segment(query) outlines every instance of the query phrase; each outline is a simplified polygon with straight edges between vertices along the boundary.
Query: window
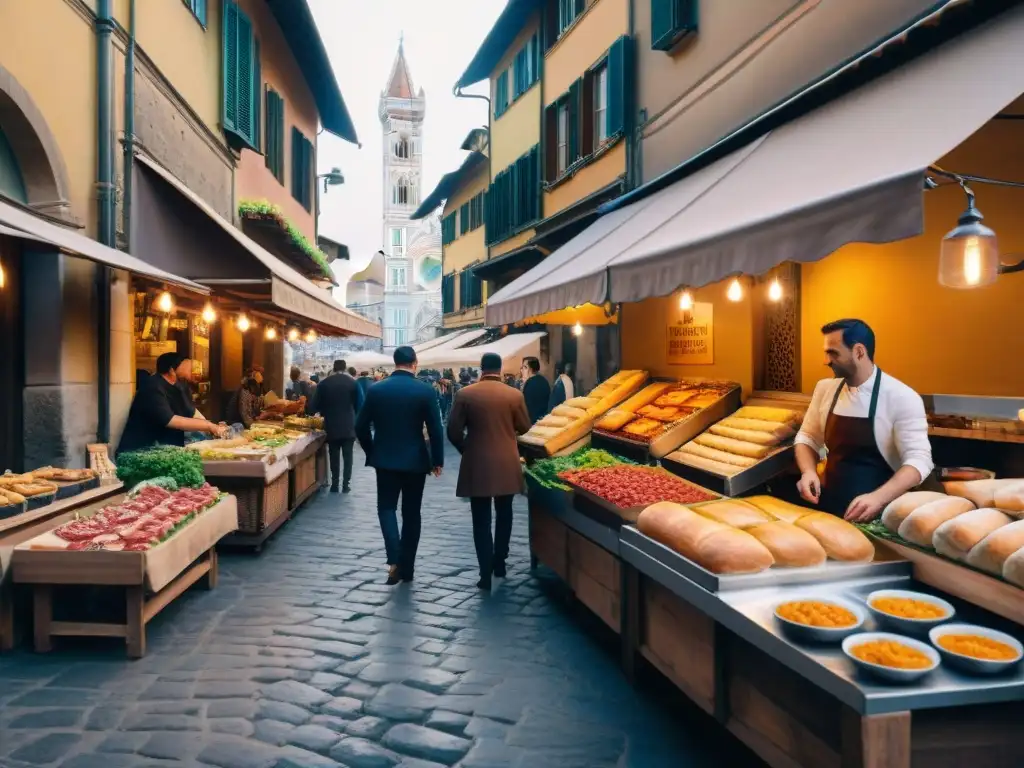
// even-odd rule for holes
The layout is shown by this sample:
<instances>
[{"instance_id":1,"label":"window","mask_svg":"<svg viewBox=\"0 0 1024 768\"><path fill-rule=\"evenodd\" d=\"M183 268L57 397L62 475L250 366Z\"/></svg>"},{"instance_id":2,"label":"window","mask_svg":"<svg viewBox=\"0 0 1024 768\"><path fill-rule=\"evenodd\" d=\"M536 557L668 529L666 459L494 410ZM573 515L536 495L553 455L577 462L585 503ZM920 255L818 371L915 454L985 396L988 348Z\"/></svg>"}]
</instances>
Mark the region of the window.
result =
<instances>
[{"instance_id":1,"label":"window","mask_svg":"<svg viewBox=\"0 0 1024 768\"><path fill-rule=\"evenodd\" d=\"M308 211L312 211L312 203L314 179L313 179L315 163L313 145L297 128L293 127L292 132L292 196Z\"/></svg>"},{"instance_id":2,"label":"window","mask_svg":"<svg viewBox=\"0 0 1024 768\"><path fill-rule=\"evenodd\" d=\"M410 155L409 141L403 137L397 140L394 145L394 153L397 158L404 159L408 159Z\"/></svg>"},{"instance_id":3,"label":"window","mask_svg":"<svg viewBox=\"0 0 1024 768\"><path fill-rule=\"evenodd\" d=\"M384 344L388 347L395 347L407 344L408 332L406 328L387 328L385 331L385 337Z\"/></svg>"},{"instance_id":4,"label":"window","mask_svg":"<svg viewBox=\"0 0 1024 768\"><path fill-rule=\"evenodd\" d=\"M470 218L469 211L470 205L468 202L461 205L459 211L459 234L462 235L466 234L469 230Z\"/></svg>"},{"instance_id":5,"label":"window","mask_svg":"<svg viewBox=\"0 0 1024 768\"><path fill-rule=\"evenodd\" d=\"M569 112L568 102L564 102L558 106L557 149L557 170L560 176L569 166L568 154Z\"/></svg>"},{"instance_id":6,"label":"window","mask_svg":"<svg viewBox=\"0 0 1024 768\"><path fill-rule=\"evenodd\" d=\"M402 266L393 266L389 268L388 281L388 287L392 289L400 289L406 287L406 267Z\"/></svg>"},{"instance_id":7,"label":"window","mask_svg":"<svg viewBox=\"0 0 1024 768\"><path fill-rule=\"evenodd\" d=\"M488 245L502 241L540 217L541 187L540 145L536 145L497 175L487 191L484 201L485 239Z\"/></svg>"},{"instance_id":8,"label":"window","mask_svg":"<svg viewBox=\"0 0 1024 768\"><path fill-rule=\"evenodd\" d=\"M397 205L406 205L410 203L410 190L408 181L404 176L398 179L393 189L393 203Z\"/></svg>"},{"instance_id":9,"label":"window","mask_svg":"<svg viewBox=\"0 0 1024 768\"><path fill-rule=\"evenodd\" d=\"M394 308L389 311L390 317L389 325L401 328L403 328L408 325L409 319L409 310L406 308Z\"/></svg>"},{"instance_id":10,"label":"window","mask_svg":"<svg viewBox=\"0 0 1024 768\"><path fill-rule=\"evenodd\" d=\"M443 276L441 289L442 297L442 313L445 314L455 311L455 283L456 275L452 273L447 275Z\"/></svg>"},{"instance_id":11,"label":"window","mask_svg":"<svg viewBox=\"0 0 1024 768\"><path fill-rule=\"evenodd\" d=\"M495 88L494 113L495 118L501 117L507 110L509 102L508 89L508 70L506 69L497 77Z\"/></svg>"},{"instance_id":12,"label":"window","mask_svg":"<svg viewBox=\"0 0 1024 768\"><path fill-rule=\"evenodd\" d=\"M404 228L391 228L391 257L403 257L405 254L404 246L405 232Z\"/></svg>"},{"instance_id":13,"label":"window","mask_svg":"<svg viewBox=\"0 0 1024 768\"><path fill-rule=\"evenodd\" d=\"M266 93L265 164L266 166L280 183L284 184L284 100L273 89L268 87Z\"/></svg>"},{"instance_id":14,"label":"window","mask_svg":"<svg viewBox=\"0 0 1024 768\"><path fill-rule=\"evenodd\" d=\"M441 223L442 237L442 246L448 245L456 239L456 212L453 212L443 218Z\"/></svg>"},{"instance_id":15,"label":"window","mask_svg":"<svg viewBox=\"0 0 1024 768\"><path fill-rule=\"evenodd\" d=\"M223 66L222 125L230 141L259 151L260 146L259 115L262 92L259 43L254 34L251 21L232 0L225 0L223 24Z\"/></svg>"},{"instance_id":16,"label":"window","mask_svg":"<svg viewBox=\"0 0 1024 768\"><path fill-rule=\"evenodd\" d=\"M669 51L684 39L697 32L698 26L698 0L651 0L651 46L653 50Z\"/></svg>"},{"instance_id":17,"label":"window","mask_svg":"<svg viewBox=\"0 0 1024 768\"><path fill-rule=\"evenodd\" d=\"M558 34L561 35L576 19L583 12L585 5L585 0L558 0Z\"/></svg>"},{"instance_id":18,"label":"window","mask_svg":"<svg viewBox=\"0 0 1024 768\"><path fill-rule=\"evenodd\" d=\"M540 49L539 35L535 34L516 55L514 63L514 91L513 98L517 99L537 82L539 75Z\"/></svg>"},{"instance_id":19,"label":"window","mask_svg":"<svg viewBox=\"0 0 1024 768\"><path fill-rule=\"evenodd\" d=\"M608 139L607 113L608 97L608 74L607 63L594 70L592 77L593 123L593 148L596 149Z\"/></svg>"},{"instance_id":20,"label":"window","mask_svg":"<svg viewBox=\"0 0 1024 768\"><path fill-rule=\"evenodd\" d=\"M471 231L480 227L484 222L484 207L485 193L481 192L469 201L468 207L469 213L469 225L468 229Z\"/></svg>"},{"instance_id":21,"label":"window","mask_svg":"<svg viewBox=\"0 0 1024 768\"><path fill-rule=\"evenodd\" d=\"M185 5L189 8L197 20L205 29L207 26L207 0L184 0Z\"/></svg>"},{"instance_id":22,"label":"window","mask_svg":"<svg viewBox=\"0 0 1024 768\"><path fill-rule=\"evenodd\" d=\"M470 308L479 306L483 303L482 286L482 281L477 277L472 269L466 269L460 275L460 309L464 310Z\"/></svg>"}]
</instances>

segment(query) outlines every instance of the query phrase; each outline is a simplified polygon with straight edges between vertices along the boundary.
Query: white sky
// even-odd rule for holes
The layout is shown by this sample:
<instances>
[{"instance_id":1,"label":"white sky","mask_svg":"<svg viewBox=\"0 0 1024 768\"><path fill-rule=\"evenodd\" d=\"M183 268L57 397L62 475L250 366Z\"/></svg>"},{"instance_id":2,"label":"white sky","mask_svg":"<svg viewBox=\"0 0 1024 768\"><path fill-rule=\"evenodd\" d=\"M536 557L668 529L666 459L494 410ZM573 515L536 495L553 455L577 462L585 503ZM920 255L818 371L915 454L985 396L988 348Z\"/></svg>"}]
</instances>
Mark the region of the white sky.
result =
<instances>
[{"instance_id":1,"label":"white sky","mask_svg":"<svg viewBox=\"0 0 1024 768\"><path fill-rule=\"evenodd\" d=\"M339 282L344 284L350 274L362 269L376 251L381 249L382 195L382 131L377 112L380 93L387 83L402 31L409 69L416 88L423 88L427 99L423 141L424 171L422 194L426 197L444 174L458 167L466 154L458 148L471 129L487 125L487 103L478 99L457 99L452 94L453 87L504 7L506 0L309 0L362 147L361 149L324 132L319 138L318 173L323 173L340 166L346 182L321 196L320 233L349 246L351 263L336 262L335 269ZM486 82L468 90L486 94ZM334 294L344 302L344 289Z\"/></svg>"}]
</instances>

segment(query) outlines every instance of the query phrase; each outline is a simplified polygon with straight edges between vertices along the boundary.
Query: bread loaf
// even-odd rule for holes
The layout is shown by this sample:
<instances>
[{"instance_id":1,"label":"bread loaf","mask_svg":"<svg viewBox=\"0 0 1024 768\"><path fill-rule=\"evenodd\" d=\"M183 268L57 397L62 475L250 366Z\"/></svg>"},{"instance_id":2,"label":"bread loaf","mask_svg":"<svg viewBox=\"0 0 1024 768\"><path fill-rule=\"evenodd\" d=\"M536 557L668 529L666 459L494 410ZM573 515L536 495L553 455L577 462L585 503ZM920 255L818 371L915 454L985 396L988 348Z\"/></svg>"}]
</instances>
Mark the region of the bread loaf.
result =
<instances>
[{"instance_id":1,"label":"bread loaf","mask_svg":"<svg viewBox=\"0 0 1024 768\"><path fill-rule=\"evenodd\" d=\"M771 432L765 432L735 428L715 424L710 427L709 432L716 435L745 442L773 447L782 442L781 438Z\"/></svg>"},{"instance_id":2,"label":"bread loaf","mask_svg":"<svg viewBox=\"0 0 1024 768\"><path fill-rule=\"evenodd\" d=\"M558 432L545 443L545 448L549 456L562 450L588 435L592 430L593 422L588 418L576 420Z\"/></svg>"},{"instance_id":3,"label":"bread loaf","mask_svg":"<svg viewBox=\"0 0 1024 768\"><path fill-rule=\"evenodd\" d=\"M969 499L979 508L994 507L994 495L997 488L1008 483L1004 480L985 479L970 481L952 481L943 483L946 493L950 495Z\"/></svg>"},{"instance_id":4,"label":"bread loaf","mask_svg":"<svg viewBox=\"0 0 1024 768\"><path fill-rule=\"evenodd\" d=\"M933 546L937 553L958 561L965 560L970 550L991 532L1012 522L1012 518L998 510L990 508L970 510L943 523L935 530L932 541Z\"/></svg>"},{"instance_id":5,"label":"bread loaf","mask_svg":"<svg viewBox=\"0 0 1024 768\"><path fill-rule=\"evenodd\" d=\"M896 533L907 516L913 511L927 503L948 498L945 494L931 491L916 491L904 493L884 508L881 517L881 521L890 532Z\"/></svg>"},{"instance_id":6,"label":"bread loaf","mask_svg":"<svg viewBox=\"0 0 1024 768\"><path fill-rule=\"evenodd\" d=\"M552 410L552 414L559 416L568 417L575 420L589 417L586 410L572 407L564 403L557 406Z\"/></svg>"},{"instance_id":7,"label":"bread loaf","mask_svg":"<svg viewBox=\"0 0 1024 768\"><path fill-rule=\"evenodd\" d=\"M743 468L750 467L757 463L756 459L745 457L708 447L695 442L690 442L682 446L679 450L682 452L699 456L721 463L732 465Z\"/></svg>"},{"instance_id":8,"label":"bread loaf","mask_svg":"<svg viewBox=\"0 0 1024 768\"><path fill-rule=\"evenodd\" d=\"M1003 567L1002 575L1005 580L1019 587L1024 588L1024 547L1013 554L1005 560Z\"/></svg>"},{"instance_id":9,"label":"bread loaf","mask_svg":"<svg viewBox=\"0 0 1024 768\"><path fill-rule=\"evenodd\" d=\"M737 410L733 415L734 417L760 420L786 424L791 424L799 421L799 415L797 412L787 409L772 407L744 406Z\"/></svg>"},{"instance_id":10,"label":"bread loaf","mask_svg":"<svg viewBox=\"0 0 1024 768\"><path fill-rule=\"evenodd\" d=\"M1016 482L997 487L994 493L994 507L1005 511L1012 516L1017 517L1024 517L1024 480L1020 480Z\"/></svg>"},{"instance_id":11,"label":"bread loaf","mask_svg":"<svg viewBox=\"0 0 1024 768\"><path fill-rule=\"evenodd\" d=\"M792 504L768 495L758 495L743 500L763 510L777 519L792 523L806 515L816 513L816 510L809 508Z\"/></svg>"},{"instance_id":12,"label":"bread loaf","mask_svg":"<svg viewBox=\"0 0 1024 768\"><path fill-rule=\"evenodd\" d=\"M638 390L645 383L647 376L646 372L645 371L629 372L628 376L617 379L609 386L601 385L587 396L596 402L587 408L588 413L593 417L599 416Z\"/></svg>"},{"instance_id":13,"label":"bread loaf","mask_svg":"<svg viewBox=\"0 0 1024 768\"><path fill-rule=\"evenodd\" d=\"M819 566L827 560L826 552L819 542L808 532L792 524L780 521L774 521L757 525L743 529L758 540L771 552L776 566L785 567L802 567Z\"/></svg>"},{"instance_id":14,"label":"bread loaf","mask_svg":"<svg viewBox=\"0 0 1024 768\"><path fill-rule=\"evenodd\" d=\"M655 382L650 384L618 406L619 409L635 413L641 408L653 402L667 390L678 385L673 382Z\"/></svg>"},{"instance_id":15,"label":"bread loaf","mask_svg":"<svg viewBox=\"0 0 1024 768\"><path fill-rule=\"evenodd\" d=\"M700 435L695 439L697 443L726 452L755 459L761 459L769 453L771 448L767 446L755 444L716 435L704 433Z\"/></svg>"},{"instance_id":16,"label":"bread loaf","mask_svg":"<svg viewBox=\"0 0 1024 768\"><path fill-rule=\"evenodd\" d=\"M564 401L564 405L585 410L598 402L596 398L578 396Z\"/></svg>"},{"instance_id":17,"label":"bread loaf","mask_svg":"<svg viewBox=\"0 0 1024 768\"><path fill-rule=\"evenodd\" d=\"M849 562L870 562L874 556L874 547L870 540L857 528L841 518L823 512L812 512L797 519L795 525L807 531L817 539L831 559Z\"/></svg>"},{"instance_id":18,"label":"bread loaf","mask_svg":"<svg viewBox=\"0 0 1024 768\"><path fill-rule=\"evenodd\" d=\"M966 561L971 566L998 576L1002 575L1004 564L1008 558L1024 546L1024 520L1017 520L991 532L969 551Z\"/></svg>"},{"instance_id":19,"label":"bread loaf","mask_svg":"<svg viewBox=\"0 0 1024 768\"><path fill-rule=\"evenodd\" d=\"M633 413L619 408L613 408L597 421L595 426L600 429L611 431L618 431L637 416Z\"/></svg>"},{"instance_id":20,"label":"bread loaf","mask_svg":"<svg viewBox=\"0 0 1024 768\"><path fill-rule=\"evenodd\" d=\"M562 428L573 422L571 418L549 414L538 421L536 426L547 427L553 427Z\"/></svg>"},{"instance_id":21,"label":"bread loaf","mask_svg":"<svg viewBox=\"0 0 1024 768\"><path fill-rule=\"evenodd\" d=\"M922 547L933 548L933 535L937 528L944 523L975 508L972 502L963 498L946 496L945 498L929 502L917 508L906 517L898 529L898 535L905 540Z\"/></svg>"},{"instance_id":22,"label":"bread loaf","mask_svg":"<svg viewBox=\"0 0 1024 768\"><path fill-rule=\"evenodd\" d=\"M670 455L669 458L705 471L724 477L730 477L735 475L742 471L743 467L716 461L693 454L685 453L681 451L677 451Z\"/></svg>"},{"instance_id":23,"label":"bread loaf","mask_svg":"<svg viewBox=\"0 0 1024 768\"><path fill-rule=\"evenodd\" d=\"M741 417L734 415L720 421L719 425L730 428L770 433L775 435L782 440L791 438L797 433L789 424Z\"/></svg>"},{"instance_id":24,"label":"bread loaf","mask_svg":"<svg viewBox=\"0 0 1024 768\"><path fill-rule=\"evenodd\" d=\"M658 502L644 509L638 516L637 527L641 532L712 572L722 574L757 573L771 567L774 561L770 551L752 535L702 516L681 505L670 502Z\"/></svg>"},{"instance_id":25,"label":"bread loaf","mask_svg":"<svg viewBox=\"0 0 1024 768\"><path fill-rule=\"evenodd\" d=\"M741 500L723 500L703 504L692 509L697 513L715 520L724 524L738 528L742 528L774 521L773 517L769 514L758 508Z\"/></svg>"}]
</instances>

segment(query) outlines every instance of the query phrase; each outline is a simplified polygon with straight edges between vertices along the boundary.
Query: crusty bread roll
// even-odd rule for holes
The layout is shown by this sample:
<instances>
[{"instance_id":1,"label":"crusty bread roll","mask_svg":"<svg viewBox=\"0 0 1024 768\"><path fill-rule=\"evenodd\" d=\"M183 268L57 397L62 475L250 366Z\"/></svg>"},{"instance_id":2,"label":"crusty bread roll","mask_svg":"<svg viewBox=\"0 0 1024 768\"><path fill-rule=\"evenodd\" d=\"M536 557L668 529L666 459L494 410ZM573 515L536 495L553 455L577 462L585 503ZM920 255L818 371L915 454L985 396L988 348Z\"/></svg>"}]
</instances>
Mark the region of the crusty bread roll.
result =
<instances>
[{"instance_id":1,"label":"crusty bread roll","mask_svg":"<svg viewBox=\"0 0 1024 768\"><path fill-rule=\"evenodd\" d=\"M593 423L589 418L585 418L576 420L558 432L545 443L545 449L550 456L571 445L586 436L592 431Z\"/></svg>"},{"instance_id":2,"label":"crusty bread roll","mask_svg":"<svg viewBox=\"0 0 1024 768\"><path fill-rule=\"evenodd\" d=\"M937 553L958 561L965 560L970 550L991 532L1012 522L1012 518L999 510L990 508L983 508L970 510L943 523L935 530L932 541L933 547Z\"/></svg>"},{"instance_id":3,"label":"crusty bread roll","mask_svg":"<svg viewBox=\"0 0 1024 768\"><path fill-rule=\"evenodd\" d=\"M550 414L540 419L536 424L536 426L547 427L554 427L561 428L566 426L574 421L567 417L557 416Z\"/></svg>"},{"instance_id":4,"label":"crusty bread roll","mask_svg":"<svg viewBox=\"0 0 1024 768\"><path fill-rule=\"evenodd\" d=\"M635 413L618 408L613 408L596 422L597 428L609 431L618 431L637 416Z\"/></svg>"},{"instance_id":5,"label":"crusty bread roll","mask_svg":"<svg viewBox=\"0 0 1024 768\"><path fill-rule=\"evenodd\" d=\"M937 528L944 523L975 508L972 502L963 498L946 496L945 498L929 502L919 507L909 514L900 525L897 532L901 538L919 546L933 548L933 535Z\"/></svg>"},{"instance_id":6,"label":"crusty bread roll","mask_svg":"<svg viewBox=\"0 0 1024 768\"><path fill-rule=\"evenodd\" d=\"M979 508L994 507L994 496L996 489L1003 485L1012 484L1019 481L1010 480L986 479L970 481L951 481L942 483L947 494L969 499Z\"/></svg>"},{"instance_id":7,"label":"crusty bread roll","mask_svg":"<svg viewBox=\"0 0 1024 768\"><path fill-rule=\"evenodd\" d=\"M700 456L721 463L733 465L744 468L752 466L757 463L756 459L737 455L705 446L692 441L685 444L679 449L681 452Z\"/></svg>"},{"instance_id":8,"label":"crusty bread roll","mask_svg":"<svg viewBox=\"0 0 1024 768\"><path fill-rule=\"evenodd\" d=\"M1005 561L1003 567L1002 575L1005 580L1019 587L1024 588L1024 547L1008 557Z\"/></svg>"},{"instance_id":9,"label":"crusty bread roll","mask_svg":"<svg viewBox=\"0 0 1024 768\"><path fill-rule=\"evenodd\" d=\"M538 423L533 426L526 434L530 436L544 438L549 438L553 437L561 431L565 427L548 426L544 426Z\"/></svg>"},{"instance_id":10,"label":"crusty bread roll","mask_svg":"<svg viewBox=\"0 0 1024 768\"><path fill-rule=\"evenodd\" d=\"M792 523L806 515L816 513L817 510L789 503L768 495L759 495L743 499L748 503L752 504L780 520Z\"/></svg>"},{"instance_id":11,"label":"crusty bread roll","mask_svg":"<svg viewBox=\"0 0 1024 768\"><path fill-rule=\"evenodd\" d=\"M930 491L914 491L903 494L886 506L881 514L881 521L889 531L896 533L904 520L913 511L927 503L948 498L944 493Z\"/></svg>"},{"instance_id":12,"label":"crusty bread roll","mask_svg":"<svg viewBox=\"0 0 1024 768\"><path fill-rule=\"evenodd\" d=\"M678 385L673 382L654 382L645 387L637 393L618 406L619 409L635 413L639 409L653 402L667 390Z\"/></svg>"},{"instance_id":13,"label":"crusty bread roll","mask_svg":"<svg viewBox=\"0 0 1024 768\"><path fill-rule=\"evenodd\" d=\"M596 402L587 408L588 414L593 417L600 416L634 393L642 387L647 378L647 373L643 371L629 372L630 375L617 380L609 387L601 386L587 396Z\"/></svg>"},{"instance_id":14,"label":"crusty bread roll","mask_svg":"<svg viewBox=\"0 0 1024 768\"><path fill-rule=\"evenodd\" d=\"M776 446L783 441L775 433L733 428L716 424L710 427L709 430L712 434L749 443L752 443L772 447Z\"/></svg>"},{"instance_id":15,"label":"crusty bread roll","mask_svg":"<svg viewBox=\"0 0 1024 768\"><path fill-rule=\"evenodd\" d=\"M685 506L669 502L658 502L644 509L638 516L637 527L641 532L712 572L722 574L757 573L771 567L774 561L771 552L755 538L746 532L717 522L694 512Z\"/></svg>"},{"instance_id":16,"label":"crusty bread roll","mask_svg":"<svg viewBox=\"0 0 1024 768\"><path fill-rule=\"evenodd\" d=\"M1015 517L1024 517L1024 480L1020 480L1014 483L1010 483L997 487L993 495L993 507L1000 509Z\"/></svg>"},{"instance_id":17,"label":"crusty bread roll","mask_svg":"<svg viewBox=\"0 0 1024 768\"><path fill-rule=\"evenodd\" d=\"M744 501L737 499L725 499L725 500L710 502L693 508L697 513L733 527L742 528L775 521L771 515Z\"/></svg>"},{"instance_id":18,"label":"crusty bread roll","mask_svg":"<svg viewBox=\"0 0 1024 768\"><path fill-rule=\"evenodd\" d=\"M819 566L826 561L827 555L825 550L814 536L795 525L781 521L775 521L757 525L743 529L760 541L771 553L776 566L785 567L802 567Z\"/></svg>"},{"instance_id":19,"label":"crusty bread roll","mask_svg":"<svg viewBox=\"0 0 1024 768\"><path fill-rule=\"evenodd\" d=\"M685 453L681 451L676 451L669 456L669 458L696 468L724 477L730 477L735 475L742 471L743 467L716 461L693 454Z\"/></svg>"},{"instance_id":20,"label":"crusty bread roll","mask_svg":"<svg viewBox=\"0 0 1024 768\"><path fill-rule=\"evenodd\" d=\"M518 437L518 441L525 444L537 446L544 446L549 438L543 436L527 433Z\"/></svg>"},{"instance_id":21,"label":"crusty bread roll","mask_svg":"<svg viewBox=\"0 0 1024 768\"><path fill-rule=\"evenodd\" d=\"M564 401L564 405L585 410L597 403L597 399L595 398L581 396L577 396Z\"/></svg>"},{"instance_id":22,"label":"crusty bread roll","mask_svg":"<svg viewBox=\"0 0 1024 768\"><path fill-rule=\"evenodd\" d=\"M719 425L731 428L770 433L775 435L783 440L791 438L796 435L796 431L790 424L763 420L740 417L733 415L719 422Z\"/></svg>"},{"instance_id":23,"label":"crusty bread roll","mask_svg":"<svg viewBox=\"0 0 1024 768\"><path fill-rule=\"evenodd\" d=\"M561 416L570 418L574 420L588 418L588 414L586 410L572 407L562 403L554 408L551 413L557 416Z\"/></svg>"},{"instance_id":24,"label":"crusty bread roll","mask_svg":"<svg viewBox=\"0 0 1024 768\"><path fill-rule=\"evenodd\" d=\"M761 459L771 451L770 447L742 441L707 433L703 433L695 439L697 443L726 452L755 459Z\"/></svg>"},{"instance_id":25,"label":"crusty bread roll","mask_svg":"<svg viewBox=\"0 0 1024 768\"><path fill-rule=\"evenodd\" d=\"M800 418L797 412L787 409L772 407L750 406L744 406L737 410L733 415L733 417L759 420L790 424L797 422Z\"/></svg>"},{"instance_id":26,"label":"crusty bread roll","mask_svg":"<svg viewBox=\"0 0 1024 768\"><path fill-rule=\"evenodd\" d=\"M1017 520L991 532L974 547L969 552L966 561L971 566L998 576L1002 575L1004 564L1008 558L1024 546L1024 520Z\"/></svg>"},{"instance_id":27,"label":"crusty bread roll","mask_svg":"<svg viewBox=\"0 0 1024 768\"><path fill-rule=\"evenodd\" d=\"M849 562L870 562L874 556L874 546L864 533L854 526L841 518L823 512L812 512L797 519L795 525L807 531L817 539L831 559Z\"/></svg>"}]
</instances>

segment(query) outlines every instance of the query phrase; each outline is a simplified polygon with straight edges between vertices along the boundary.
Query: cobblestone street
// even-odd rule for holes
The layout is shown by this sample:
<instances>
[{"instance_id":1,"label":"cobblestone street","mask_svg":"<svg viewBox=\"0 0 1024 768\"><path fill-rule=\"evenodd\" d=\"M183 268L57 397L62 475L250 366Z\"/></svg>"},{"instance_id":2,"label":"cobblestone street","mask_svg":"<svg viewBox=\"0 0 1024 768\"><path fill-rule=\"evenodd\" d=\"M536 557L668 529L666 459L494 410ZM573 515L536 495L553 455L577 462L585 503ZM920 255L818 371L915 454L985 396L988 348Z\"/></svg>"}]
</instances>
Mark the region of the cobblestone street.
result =
<instances>
[{"instance_id":1,"label":"cobblestone street","mask_svg":"<svg viewBox=\"0 0 1024 768\"><path fill-rule=\"evenodd\" d=\"M509 576L488 596L479 595L468 504L453 496L459 457L452 455L441 480L428 479L415 583L395 588L384 586L383 546L376 519L373 477L358 449L352 495L319 495L258 554L225 554L221 560L221 579L216 591L191 591L150 623L148 656L132 663L115 641L90 645L68 640L44 657L24 650L0 659L0 762L12 767L49 765L73 768L179 765L207 765L231 768L348 766L352 768L433 768L456 765L466 768L660 768L758 764L673 695L651 693L652 686L629 687L619 670L614 645L600 639L590 619L561 599L554 581L529 575L525 499L518 499Z\"/></svg>"}]
</instances>

